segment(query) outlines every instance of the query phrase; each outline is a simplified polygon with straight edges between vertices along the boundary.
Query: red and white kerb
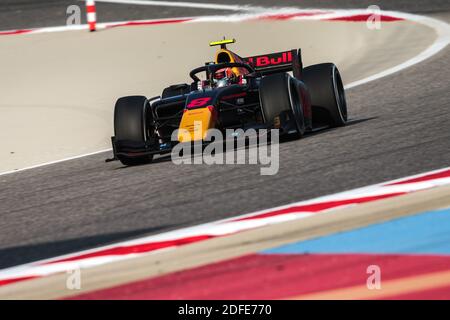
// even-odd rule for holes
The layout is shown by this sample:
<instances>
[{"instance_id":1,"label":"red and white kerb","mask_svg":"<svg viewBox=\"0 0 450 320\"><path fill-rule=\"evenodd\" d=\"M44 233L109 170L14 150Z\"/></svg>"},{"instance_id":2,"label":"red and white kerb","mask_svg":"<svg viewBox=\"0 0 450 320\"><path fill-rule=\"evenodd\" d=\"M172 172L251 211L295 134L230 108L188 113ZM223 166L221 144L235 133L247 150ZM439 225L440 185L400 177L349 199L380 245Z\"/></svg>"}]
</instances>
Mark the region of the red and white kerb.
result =
<instances>
[{"instance_id":1,"label":"red and white kerb","mask_svg":"<svg viewBox=\"0 0 450 320\"><path fill-rule=\"evenodd\" d=\"M175 249L177 247L210 239L228 236L240 232L274 224L306 218L311 216L328 212L333 209L355 206L382 199L386 199L450 184L450 167L443 169L379 184L303 201L222 220L148 236L138 239L130 240L67 255L0 270L0 287L18 282L47 276L53 274L61 273L80 268L89 268L128 259L135 258L161 250Z\"/></svg>"},{"instance_id":2,"label":"red and white kerb","mask_svg":"<svg viewBox=\"0 0 450 320\"><path fill-rule=\"evenodd\" d=\"M95 1L93 0L86 0L86 4L87 20L89 26L89 30L92 32L96 30L96 14Z\"/></svg>"}]
</instances>

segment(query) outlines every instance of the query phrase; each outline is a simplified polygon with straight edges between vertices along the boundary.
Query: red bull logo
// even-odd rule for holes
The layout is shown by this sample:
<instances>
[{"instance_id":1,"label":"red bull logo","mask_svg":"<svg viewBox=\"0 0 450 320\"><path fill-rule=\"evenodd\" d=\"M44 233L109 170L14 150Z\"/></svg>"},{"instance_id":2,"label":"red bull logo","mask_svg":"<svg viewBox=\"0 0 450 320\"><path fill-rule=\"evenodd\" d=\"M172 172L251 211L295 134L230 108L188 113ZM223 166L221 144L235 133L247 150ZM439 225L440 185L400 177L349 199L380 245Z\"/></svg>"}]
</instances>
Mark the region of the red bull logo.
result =
<instances>
[{"instance_id":1,"label":"red bull logo","mask_svg":"<svg viewBox=\"0 0 450 320\"><path fill-rule=\"evenodd\" d=\"M243 59L248 63L254 67L259 68L264 67L281 65L288 64L292 63L293 59L292 51L288 51L284 52L271 54L252 57L247 58Z\"/></svg>"}]
</instances>

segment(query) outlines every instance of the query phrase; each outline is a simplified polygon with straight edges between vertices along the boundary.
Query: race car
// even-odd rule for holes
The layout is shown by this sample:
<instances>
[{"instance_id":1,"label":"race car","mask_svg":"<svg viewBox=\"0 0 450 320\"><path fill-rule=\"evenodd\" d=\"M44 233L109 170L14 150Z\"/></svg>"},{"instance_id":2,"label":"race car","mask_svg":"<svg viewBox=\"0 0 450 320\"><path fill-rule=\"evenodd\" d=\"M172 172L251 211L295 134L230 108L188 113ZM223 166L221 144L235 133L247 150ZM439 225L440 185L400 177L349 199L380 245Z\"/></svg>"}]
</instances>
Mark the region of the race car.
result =
<instances>
[{"instance_id":1,"label":"race car","mask_svg":"<svg viewBox=\"0 0 450 320\"><path fill-rule=\"evenodd\" d=\"M334 63L323 63L302 67L301 49L297 49L248 57L242 57L228 49L227 45L235 42L235 39L225 40L211 42L209 46L219 46L213 61L194 69L190 73L191 83L171 85L163 90L161 95L151 98L143 96L127 96L118 99L115 105L114 116L114 135L112 141L114 160L119 160L125 165L130 166L151 162L154 155L169 153L176 144L207 140L208 130L213 128L225 131L229 128L254 128L279 129L280 136L300 138L305 134L324 128L344 126L347 121L347 107L343 83L338 69ZM173 139L174 130L185 134L179 134Z\"/></svg>"}]
</instances>

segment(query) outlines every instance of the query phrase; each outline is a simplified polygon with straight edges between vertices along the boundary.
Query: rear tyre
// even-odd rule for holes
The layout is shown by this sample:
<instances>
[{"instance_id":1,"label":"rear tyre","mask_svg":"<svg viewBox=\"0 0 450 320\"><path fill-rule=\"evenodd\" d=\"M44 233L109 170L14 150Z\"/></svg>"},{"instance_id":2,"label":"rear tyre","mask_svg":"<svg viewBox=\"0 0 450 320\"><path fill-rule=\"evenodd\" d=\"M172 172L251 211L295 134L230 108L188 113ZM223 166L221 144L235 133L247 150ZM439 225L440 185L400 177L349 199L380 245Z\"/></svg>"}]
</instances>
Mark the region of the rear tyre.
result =
<instances>
[{"instance_id":1,"label":"rear tyre","mask_svg":"<svg viewBox=\"0 0 450 320\"><path fill-rule=\"evenodd\" d=\"M128 151L132 154L133 149L144 149L146 146L146 114L148 103L147 97L141 96L128 96L120 98L116 103L114 114L114 122L115 140L117 152ZM144 164L152 161L153 156L132 156L116 155L123 165L131 166Z\"/></svg>"},{"instance_id":2,"label":"rear tyre","mask_svg":"<svg viewBox=\"0 0 450 320\"><path fill-rule=\"evenodd\" d=\"M180 95L187 94L191 91L191 87L187 84L178 84L167 87L163 91L161 97L163 99L171 97Z\"/></svg>"},{"instance_id":3,"label":"rear tyre","mask_svg":"<svg viewBox=\"0 0 450 320\"><path fill-rule=\"evenodd\" d=\"M302 107L299 82L297 80L286 73L281 73L268 76L261 79L260 88L260 101L265 123L270 127L274 126L277 117L282 118L283 115L289 115L294 121L294 127L296 131L295 137L299 138L304 134L305 128L305 124Z\"/></svg>"},{"instance_id":4,"label":"rear tyre","mask_svg":"<svg viewBox=\"0 0 450 320\"><path fill-rule=\"evenodd\" d=\"M330 126L335 127L344 126L347 122L347 107L344 87L338 68L332 63L322 63L304 68L302 78L310 93L311 97L311 103L313 107L313 120L314 122L314 113L323 116L325 113L325 119L319 119L323 122L327 122Z\"/></svg>"}]
</instances>

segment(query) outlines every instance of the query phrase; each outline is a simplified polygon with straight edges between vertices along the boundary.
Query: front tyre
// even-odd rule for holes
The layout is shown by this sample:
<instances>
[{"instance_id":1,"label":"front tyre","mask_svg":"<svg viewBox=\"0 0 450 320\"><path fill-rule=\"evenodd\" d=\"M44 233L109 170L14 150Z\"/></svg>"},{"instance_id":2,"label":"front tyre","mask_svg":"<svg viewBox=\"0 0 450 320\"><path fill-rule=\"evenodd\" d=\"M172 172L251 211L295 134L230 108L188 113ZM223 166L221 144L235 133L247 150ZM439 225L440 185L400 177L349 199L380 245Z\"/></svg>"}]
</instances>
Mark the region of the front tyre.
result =
<instances>
[{"instance_id":1,"label":"front tyre","mask_svg":"<svg viewBox=\"0 0 450 320\"><path fill-rule=\"evenodd\" d=\"M146 113L148 109L148 101L146 97L142 96L127 96L117 100L114 113L114 124L115 140L117 155L117 157L123 165L130 166L139 165L148 163L152 161L153 156L149 155L141 156L132 155L134 151L137 155L139 150L144 150L146 147ZM126 153L127 155L119 154L121 153Z\"/></svg>"}]
</instances>

